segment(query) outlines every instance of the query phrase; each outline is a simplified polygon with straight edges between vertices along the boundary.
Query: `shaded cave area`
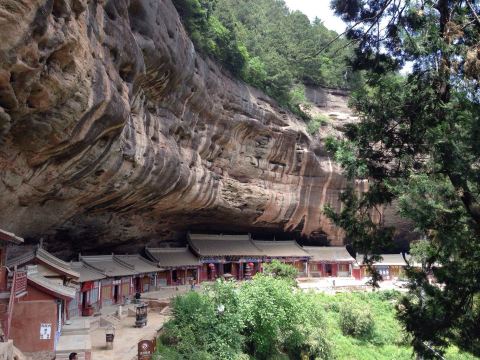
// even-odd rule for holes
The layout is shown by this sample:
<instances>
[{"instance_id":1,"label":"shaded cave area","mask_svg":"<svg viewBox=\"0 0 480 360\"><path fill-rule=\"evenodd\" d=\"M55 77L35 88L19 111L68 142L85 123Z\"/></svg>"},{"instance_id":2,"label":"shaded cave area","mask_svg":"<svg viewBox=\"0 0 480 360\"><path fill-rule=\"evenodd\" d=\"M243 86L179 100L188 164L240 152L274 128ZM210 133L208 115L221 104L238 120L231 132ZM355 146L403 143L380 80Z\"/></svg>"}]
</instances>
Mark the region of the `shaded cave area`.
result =
<instances>
[{"instance_id":1,"label":"shaded cave area","mask_svg":"<svg viewBox=\"0 0 480 360\"><path fill-rule=\"evenodd\" d=\"M326 246L330 245L327 235L321 231L313 233L308 237L302 235L300 226L292 231L284 231L280 228L270 227L256 227L231 224L220 224L216 222L192 225L187 228L178 226L159 231L153 235L149 235L127 238L116 238L106 231L106 225L100 226L98 223L94 226L79 225L60 228L42 236L25 238L25 246L32 247L42 242L44 248L60 258L67 261L78 259L79 254L83 255L120 254L142 253L145 247L166 247L187 246L187 232L218 234L242 234L249 233L254 240L296 240L300 245L315 246Z\"/></svg>"}]
</instances>

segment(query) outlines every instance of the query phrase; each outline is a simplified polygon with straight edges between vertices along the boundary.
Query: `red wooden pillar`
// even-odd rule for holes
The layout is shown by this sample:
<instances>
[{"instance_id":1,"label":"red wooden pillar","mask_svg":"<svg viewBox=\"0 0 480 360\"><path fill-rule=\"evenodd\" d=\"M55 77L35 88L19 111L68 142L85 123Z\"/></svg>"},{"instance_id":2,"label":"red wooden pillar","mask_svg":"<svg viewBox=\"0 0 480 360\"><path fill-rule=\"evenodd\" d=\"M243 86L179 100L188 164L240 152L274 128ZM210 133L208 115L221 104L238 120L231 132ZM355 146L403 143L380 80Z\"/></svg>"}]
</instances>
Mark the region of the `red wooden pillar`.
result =
<instances>
[{"instance_id":1,"label":"red wooden pillar","mask_svg":"<svg viewBox=\"0 0 480 360\"><path fill-rule=\"evenodd\" d=\"M338 268L339 264L338 263L334 263L333 265L332 263L332 276L335 277L338 275Z\"/></svg>"}]
</instances>

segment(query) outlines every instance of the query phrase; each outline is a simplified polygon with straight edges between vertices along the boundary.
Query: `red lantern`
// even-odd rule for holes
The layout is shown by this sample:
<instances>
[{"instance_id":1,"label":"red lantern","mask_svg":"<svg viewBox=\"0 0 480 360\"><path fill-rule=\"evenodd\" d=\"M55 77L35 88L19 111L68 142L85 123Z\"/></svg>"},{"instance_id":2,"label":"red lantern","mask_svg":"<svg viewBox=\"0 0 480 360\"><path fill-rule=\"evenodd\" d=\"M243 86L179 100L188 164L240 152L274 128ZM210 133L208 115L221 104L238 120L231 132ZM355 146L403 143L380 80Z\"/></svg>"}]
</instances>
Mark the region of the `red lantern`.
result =
<instances>
[{"instance_id":1,"label":"red lantern","mask_svg":"<svg viewBox=\"0 0 480 360\"><path fill-rule=\"evenodd\" d=\"M248 266L253 268L254 267L254 263L250 262L249 261Z\"/></svg>"}]
</instances>

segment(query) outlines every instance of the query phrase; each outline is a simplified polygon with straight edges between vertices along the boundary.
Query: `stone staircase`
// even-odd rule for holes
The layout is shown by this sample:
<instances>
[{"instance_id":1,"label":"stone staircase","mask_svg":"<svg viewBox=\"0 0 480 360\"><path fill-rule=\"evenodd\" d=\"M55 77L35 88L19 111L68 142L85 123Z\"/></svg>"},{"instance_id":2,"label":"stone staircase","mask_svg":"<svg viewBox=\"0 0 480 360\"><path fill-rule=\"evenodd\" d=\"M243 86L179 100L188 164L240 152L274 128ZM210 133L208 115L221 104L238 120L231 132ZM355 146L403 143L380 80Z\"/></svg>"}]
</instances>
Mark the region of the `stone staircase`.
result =
<instances>
[{"instance_id":1,"label":"stone staircase","mask_svg":"<svg viewBox=\"0 0 480 360\"><path fill-rule=\"evenodd\" d=\"M102 315L100 318L100 327L102 328L106 328L112 326L117 329L120 325L121 319L115 314L109 314L107 315Z\"/></svg>"},{"instance_id":2,"label":"stone staircase","mask_svg":"<svg viewBox=\"0 0 480 360\"><path fill-rule=\"evenodd\" d=\"M92 349L90 333L90 319L86 318L75 318L77 319L72 319L70 323L63 326L61 335L58 342L56 352L56 360L68 360L68 357L71 352L75 352L78 354L78 358L82 360L91 360L91 353Z\"/></svg>"}]
</instances>

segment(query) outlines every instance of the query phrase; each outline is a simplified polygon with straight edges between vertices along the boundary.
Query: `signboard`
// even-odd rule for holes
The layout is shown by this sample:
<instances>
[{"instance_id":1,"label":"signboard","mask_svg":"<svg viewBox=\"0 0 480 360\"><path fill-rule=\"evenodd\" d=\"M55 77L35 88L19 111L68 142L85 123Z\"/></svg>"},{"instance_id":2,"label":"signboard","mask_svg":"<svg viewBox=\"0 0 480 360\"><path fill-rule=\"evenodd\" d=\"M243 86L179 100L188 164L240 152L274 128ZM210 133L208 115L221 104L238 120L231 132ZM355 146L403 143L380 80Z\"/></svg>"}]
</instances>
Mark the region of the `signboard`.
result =
<instances>
[{"instance_id":1,"label":"signboard","mask_svg":"<svg viewBox=\"0 0 480 360\"><path fill-rule=\"evenodd\" d=\"M14 277L14 282L15 282L13 286L15 295L18 295L27 291L27 273L24 271L16 271Z\"/></svg>"},{"instance_id":2,"label":"signboard","mask_svg":"<svg viewBox=\"0 0 480 360\"><path fill-rule=\"evenodd\" d=\"M43 340L47 340L51 339L51 332L52 324L42 323L40 325L40 339Z\"/></svg>"},{"instance_id":3,"label":"signboard","mask_svg":"<svg viewBox=\"0 0 480 360\"><path fill-rule=\"evenodd\" d=\"M138 343L138 360L151 360L153 359L153 355L155 351L155 345L156 345L154 341L147 340L143 340Z\"/></svg>"}]
</instances>

